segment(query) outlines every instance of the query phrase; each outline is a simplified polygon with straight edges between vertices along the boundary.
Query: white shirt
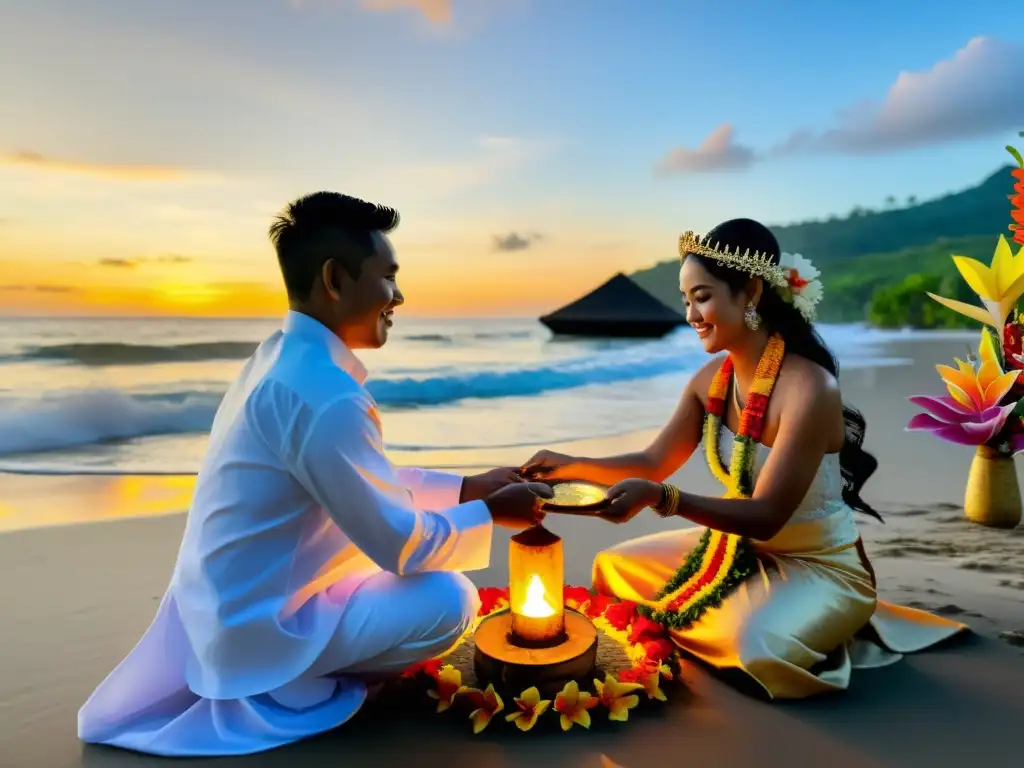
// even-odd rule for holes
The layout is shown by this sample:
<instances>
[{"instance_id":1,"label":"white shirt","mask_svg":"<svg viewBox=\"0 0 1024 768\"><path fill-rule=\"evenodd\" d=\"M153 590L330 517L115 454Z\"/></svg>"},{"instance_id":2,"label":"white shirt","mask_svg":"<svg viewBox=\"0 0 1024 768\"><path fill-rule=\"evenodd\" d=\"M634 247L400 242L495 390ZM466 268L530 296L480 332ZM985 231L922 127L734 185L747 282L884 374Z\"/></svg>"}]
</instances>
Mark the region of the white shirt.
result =
<instances>
[{"instance_id":1,"label":"white shirt","mask_svg":"<svg viewBox=\"0 0 1024 768\"><path fill-rule=\"evenodd\" d=\"M190 689L201 696L220 699L244 697L273 689L301 675L318 656L336 628L346 598L361 581L380 568L399 574L433 570L477 570L488 566L492 528L491 514L482 500L459 505L461 477L418 469L396 469L385 455L377 406L363 384L367 371L339 339L316 319L289 311L283 328L260 346L224 398L212 427L209 446L199 477L171 587L192 652L186 673Z\"/></svg>"}]
</instances>

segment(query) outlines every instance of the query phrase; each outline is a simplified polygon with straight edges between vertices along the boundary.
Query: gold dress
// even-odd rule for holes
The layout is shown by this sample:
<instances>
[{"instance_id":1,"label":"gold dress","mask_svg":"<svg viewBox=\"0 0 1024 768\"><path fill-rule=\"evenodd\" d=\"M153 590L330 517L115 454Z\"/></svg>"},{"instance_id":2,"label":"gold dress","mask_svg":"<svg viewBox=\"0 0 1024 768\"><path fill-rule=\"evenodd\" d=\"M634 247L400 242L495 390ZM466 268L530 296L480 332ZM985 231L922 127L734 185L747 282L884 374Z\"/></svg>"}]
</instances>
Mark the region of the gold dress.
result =
<instances>
[{"instance_id":1,"label":"gold dress","mask_svg":"<svg viewBox=\"0 0 1024 768\"><path fill-rule=\"evenodd\" d=\"M782 530L769 541L752 541L759 569L722 601L685 629L670 631L680 649L719 669L741 669L761 685L771 698L794 699L847 688L852 669L881 667L899 660L902 654L922 650L968 628L963 624L922 611L878 601L874 574L862 546L853 510L843 501L839 454L826 454L804 499ZM698 542L705 529L696 527L664 532L631 540L598 554L593 567L594 588L600 593L650 606L657 591L672 577ZM754 481L771 449L759 444L754 466ZM732 432L723 426L721 445L731 446Z\"/></svg>"}]
</instances>

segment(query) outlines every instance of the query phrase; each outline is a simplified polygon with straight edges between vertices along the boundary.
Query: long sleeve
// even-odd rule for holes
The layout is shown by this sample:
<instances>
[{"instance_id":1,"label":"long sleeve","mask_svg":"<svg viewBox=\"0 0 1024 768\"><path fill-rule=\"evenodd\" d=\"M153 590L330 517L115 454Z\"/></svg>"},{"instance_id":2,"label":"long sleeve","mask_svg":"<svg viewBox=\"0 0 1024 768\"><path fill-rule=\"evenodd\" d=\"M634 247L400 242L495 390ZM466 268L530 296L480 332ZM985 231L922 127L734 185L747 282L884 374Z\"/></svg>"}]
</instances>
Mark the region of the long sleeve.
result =
<instances>
[{"instance_id":1,"label":"long sleeve","mask_svg":"<svg viewBox=\"0 0 1024 768\"><path fill-rule=\"evenodd\" d=\"M401 467L396 469L396 475L401 483L411 492L415 506L422 510L438 510L457 505L461 494L463 479L460 475L412 467Z\"/></svg>"},{"instance_id":2,"label":"long sleeve","mask_svg":"<svg viewBox=\"0 0 1024 768\"><path fill-rule=\"evenodd\" d=\"M442 570L475 571L488 566L493 524L488 507L481 501L454 505L439 511L418 509L409 490L384 452L379 424L371 417L369 403L357 394L347 394L331 402L306 418L292 416L293 429L287 431L301 440L289 456L284 457L292 473L358 548L383 569L399 574ZM449 496L453 484L448 480Z\"/></svg>"}]
</instances>

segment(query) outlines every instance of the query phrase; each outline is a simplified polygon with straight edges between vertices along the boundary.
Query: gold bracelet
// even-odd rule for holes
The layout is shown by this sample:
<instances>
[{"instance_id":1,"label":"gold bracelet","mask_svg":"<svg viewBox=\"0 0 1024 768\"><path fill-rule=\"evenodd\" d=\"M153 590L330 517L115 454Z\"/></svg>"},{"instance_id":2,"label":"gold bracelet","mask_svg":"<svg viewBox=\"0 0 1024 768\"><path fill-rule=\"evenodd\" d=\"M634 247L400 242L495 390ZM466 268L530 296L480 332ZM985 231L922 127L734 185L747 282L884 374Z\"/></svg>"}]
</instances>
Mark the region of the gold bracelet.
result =
<instances>
[{"instance_id":1,"label":"gold bracelet","mask_svg":"<svg viewBox=\"0 0 1024 768\"><path fill-rule=\"evenodd\" d=\"M668 484L662 484L663 496L662 501L653 507L654 511L660 516L664 518L675 516L678 510L680 499L680 492L675 486Z\"/></svg>"}]
</instances>

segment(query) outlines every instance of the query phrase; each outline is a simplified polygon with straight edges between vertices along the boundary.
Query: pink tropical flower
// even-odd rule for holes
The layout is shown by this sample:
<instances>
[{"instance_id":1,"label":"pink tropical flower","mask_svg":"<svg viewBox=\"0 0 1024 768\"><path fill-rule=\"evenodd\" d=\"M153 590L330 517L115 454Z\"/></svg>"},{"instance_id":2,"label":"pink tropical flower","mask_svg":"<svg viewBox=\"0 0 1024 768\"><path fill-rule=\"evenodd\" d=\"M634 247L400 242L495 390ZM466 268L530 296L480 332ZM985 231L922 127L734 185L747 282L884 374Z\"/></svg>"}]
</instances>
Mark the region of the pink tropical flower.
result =
<instances>
[{"instance_id":1,"label":"pink tropical flower","mask_svg":"<svg viewBox=\"0 0 1024 768\"><path fill-rule=\"evenodd\" d=\"M948 395L939 397L919 396L910 397L910 401L928 411L915 416L907 426L907 430L926 430L945 440L964 445L977 446L986 445L1002 432L1011 416L1018 403L1006 397L1022 372L1018 370L1003 371L1000 365L994 335L984 330L978 350L981 365L975 365L956 359L957 368L941 365L936 367L947 388Z\"/></svg>"},{"instance_id":2,"label":"pink tropical flower","mask_svg":"<svg viewBox=\"0 0 1024 768\"><path fill-rule=\"evenodd\" d=\"M980 411L969 406L965 406L948 396L933 397L925 396L914 396L909 400L929 412L915 415L907 425L906 430L925 430L944 440L966 446L979 446L987 444L1002 430L1017 404L1012 403L1002 406L992 406Z\"/></svg>"}]
</instances>

